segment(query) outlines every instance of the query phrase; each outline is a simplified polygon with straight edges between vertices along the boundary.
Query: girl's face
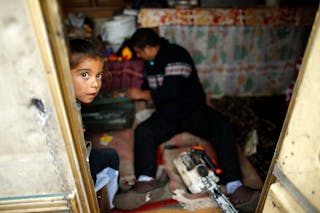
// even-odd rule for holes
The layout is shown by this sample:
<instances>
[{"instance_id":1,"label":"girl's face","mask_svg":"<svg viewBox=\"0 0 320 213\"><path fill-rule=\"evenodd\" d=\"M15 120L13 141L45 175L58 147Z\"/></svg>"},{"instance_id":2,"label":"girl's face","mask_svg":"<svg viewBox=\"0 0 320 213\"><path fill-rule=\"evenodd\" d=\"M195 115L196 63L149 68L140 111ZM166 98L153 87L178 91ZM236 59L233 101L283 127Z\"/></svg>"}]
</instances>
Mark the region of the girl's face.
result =
<instances>
[{"instance_id":1,"label":"girl's face","mask_svg":"<svg viewBox=\"0 0 320 213\"><path fill-rule=\"evenodd\" d=\"M97 95L101 87L103 75L103 63L101 59L99 58L86 58L80 63L79 63L77 67L71 70L72 79L74 87L76 99L77 98L80 102L85 103L91 103Z\"/></svg>"}]
</instances>

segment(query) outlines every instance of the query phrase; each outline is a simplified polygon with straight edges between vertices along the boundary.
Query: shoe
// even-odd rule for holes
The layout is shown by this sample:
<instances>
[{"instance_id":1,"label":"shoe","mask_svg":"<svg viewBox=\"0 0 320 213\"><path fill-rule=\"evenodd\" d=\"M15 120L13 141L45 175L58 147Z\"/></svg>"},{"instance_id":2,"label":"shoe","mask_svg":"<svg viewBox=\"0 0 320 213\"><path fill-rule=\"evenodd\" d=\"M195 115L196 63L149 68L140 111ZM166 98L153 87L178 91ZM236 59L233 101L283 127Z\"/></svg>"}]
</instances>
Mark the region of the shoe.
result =
<instances>
[{"instance_id":1,"label":"shoe","mask_svg":"<svg viewBox=\"0 0 320 213\"><path fill-rule=\"evenodd\" d=\"M148 182L142 181L137 181L131 190L124 193L120 193L116 195L113 201L114 206L119 209L124 210L130 210L135 209L147 203L153 202L165 199L167 199L172 196L170 189L169 178L166 172L162 172L162 173L157 180L147 181Z\"/></svg>"},{"instance_id":2,"label":"shoe","mask_svg":"<svg viewBox=\"0 0 320 213\"><path fill-rule=\"evenodd\" d=\"M245 213L251 212L255 212L256 209L259 201L261 191L253 189L246 186L242 185L231 194L229 194L229 197L232 204L241 212L247 212Z\"/></svg>"},{"instance_id":3,"label":"shoe","mask_svg":"<svg viewBox=\"0 0 320 213\"><path fill-rule=\"evenodd\" d=\"M159 182L158 180L152 180L150 181L137 181L133 187L133 190L139 193L143 193L151 191L159 187L160 187Z\"/></svg>"},{"instance_id":4,"label":"shoe","mask_svg":"<svg viewBox=\"0 0 320 213\"><path fill-rule=\"evenodd\" d=\"M163 187L168 181L169 183L169 177L165 170L162 170L160 175L159 175L158 179L153 180L149 181L137 181L133 187L133 191L134 190L139 193L143 193L154 190L155 189L159 187Z\"/></svg>"},{"instance_id":5,"label":"shoe","mask_svg":"<svg viewBox=\"0 0 320 213\"><path fill-rule=\"evenodd\" d=\"M113 201L114 206L118 209L123 210L131 210L136 209L142 206L147 203L150 203L166 199L172 198L172 196L169 183L168 183L163 186L159 187L157 187L151 191L140 193L138 192L133 189L125 193L121 193L116 195Z\"/></svg>"}]
</instances>

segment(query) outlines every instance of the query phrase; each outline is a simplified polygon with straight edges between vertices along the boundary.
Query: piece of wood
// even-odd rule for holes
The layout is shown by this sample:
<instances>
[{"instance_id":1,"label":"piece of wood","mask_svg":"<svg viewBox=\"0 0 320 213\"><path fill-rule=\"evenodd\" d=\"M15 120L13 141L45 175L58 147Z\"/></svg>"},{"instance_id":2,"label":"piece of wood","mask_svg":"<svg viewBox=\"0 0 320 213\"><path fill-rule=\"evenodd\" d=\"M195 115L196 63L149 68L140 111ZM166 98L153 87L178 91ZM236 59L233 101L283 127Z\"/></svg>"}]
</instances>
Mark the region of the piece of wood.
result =
<instances>
[{"instance_id":1,"label":"piece of wood","mask_svg":"<svg viewBox=\"0 0 320 213\"><path fill-rule=\"evenodd\" d=\"M73 84L71 78L69 65L67 45L65 41L65 37L62 24L60 8L56 1L41 1L41 8L43 12L52 53L52 55L57 73L56 77L59 83L60 98L63 97L63 106L58 107L56 108L61 109L58 114L60 121L67 121L66 128L61 129L64 135L69 131L68 139L65 143L67 147L67 152L74 177L76 180L77 194L76 194L80 207L82 207L84 212L92 211L97 213L98 209L98 205L93 186L93 183L86 158L86 151L82 128L81 116L78 110L77 105L75 100Z\"/></svg>"},{"instance_id":2,"label":"piece of wood","mask_svg":"<svg viewBox=\"0 0 320 213\"><path fill-rule=\"evenodd\" d=\"M287 213L293 212L298 213L302 213L306 212L299 204L278 181L277 183L272 184L268 193L268 195L263 211L266 212L280 213L289 212Z\"/></svg>"},{"instance_id":3,"label":"piece of wood","mask_svg":"<svg viewBox=\"0 0 320 213\"><path fill-rule=\"evenodd\" d=\"M285 131L286 135L285 135L277 163L277 166L281 169L284 174L300 191L307 200L320 211L320 198L319 200L320 186L318 183L320 179L320 161L319 157L320 153L320 142L319 144L320 133L319 129L320 125L320 112L319 108L320 104L320 98L319 94L320 90L320 74L319 70L320 64L320 27L319 10L314 26L313 31L310 36L306 52L301 69L301 74L297 82L294 107L290 112L290 121Z\"/></svg>"},{"instance_id":4,"label":"piece of wood","mask_svg":"<svg viewBox=\"0 0 320 213\"><path fill-rule=\"evenodd\" d=\"M98 193L96 193L98 201L100 213L111 213L109 201L109 197L108 194L107 189L106 187L102 187L99 191L96 192Z\"/></svg>"},{"instance_id":5,"label":"piece of wood","mask_svg":"<svg viewBox=\"0 0 320 213\"><path fill-rule=\"evenodd\" d=\"M2 73L5 77L1 79L0 86L1 107L0 116L3 122L0 123L0 201L0 210L6 212L65 212L69 211L76 212L99 212L92 181L84 155L85 151L79 113L75 108L75 101L71 79L67 52L58 8L57 1L24 0L26 1L14 0L3 3L0 9L1 27L1 54L0 61ZM44 16L48 22L44 22ZM49 41L48 31L50 35Z\"/></svg>"},{"instance_id":6,"label":"piece of wood","mask_svg":"<svg viewBox=\"0 0 320 213\"><path fill-rule=\"evenodd\" d=\"M54 73L52 60L46 68L43 62L40 54L38 41L31 20L41 12L38 1L33 1L34 17L29 16L29 5L22 1L15 0L7 2L1 6L0 13L2 33L1 34L1 54L0 61L2 73L6 77L0 80L0 96L2 101L1 106L0 115L2 122L0 122L0 143L1 147L0 156L0 198L4 197L27 196L41 194L56 194L61 193L60 187L69 192L74 186L72 182L67 181L68 177L72 177L66 153L66 148L63 143L63 138L59 129L60 125L56 117L56 112L46 76ZM37 22L39 31L44 30L44 24L41 18ZM47 41L43 38L44 45L48 45ZM56 169L63 173L56 173ZM61 142L61 146L55 146Z\"/></svg>"},{"instance_id":7,"label":"piece of wood","mask_svg":"<svg viewBox=\"0 0 320 213\"><path fill-rule=\"evenodd\" d=\"M90 18L110 18L116 13L120 14L125 6L125 2L122 0L60 0L60 4L65 18L68 17L69 12L70 13L75 13L73 14L83 13Z\"/></svg>"}]
</instances>

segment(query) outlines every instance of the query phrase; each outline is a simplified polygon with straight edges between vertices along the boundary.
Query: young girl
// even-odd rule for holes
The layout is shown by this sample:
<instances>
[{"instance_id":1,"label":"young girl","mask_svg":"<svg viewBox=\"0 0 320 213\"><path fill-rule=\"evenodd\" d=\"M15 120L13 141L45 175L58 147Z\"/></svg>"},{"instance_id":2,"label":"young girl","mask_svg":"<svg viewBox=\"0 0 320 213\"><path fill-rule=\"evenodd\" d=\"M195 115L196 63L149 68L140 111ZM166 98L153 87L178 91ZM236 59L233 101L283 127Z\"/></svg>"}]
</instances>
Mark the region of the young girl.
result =
<instances>
[{"instance_id":1,"label":"young girl","mask_svg":"<svg viewBox=\"0 0 320 213\"><path fill-rule=\"evenodd\" d=\"M86 104L91 103L98 94L101 87L103 74L103 60L100 53L98 48L91 42L87 40L79 39L73 39L69 41L70 55L70 66L72 79L77 103L79 104L79 110L82 102ZM119 157L117 152L113 149L109 148L103 149L91 150L91 153L87 153L89 156L89 160L90 170L94 183L96 183L96 175L103 170L108 167L118 171L119 169ZM109 195L110 200L111 199L112 195Z\"/></svg>"}]
</instances>

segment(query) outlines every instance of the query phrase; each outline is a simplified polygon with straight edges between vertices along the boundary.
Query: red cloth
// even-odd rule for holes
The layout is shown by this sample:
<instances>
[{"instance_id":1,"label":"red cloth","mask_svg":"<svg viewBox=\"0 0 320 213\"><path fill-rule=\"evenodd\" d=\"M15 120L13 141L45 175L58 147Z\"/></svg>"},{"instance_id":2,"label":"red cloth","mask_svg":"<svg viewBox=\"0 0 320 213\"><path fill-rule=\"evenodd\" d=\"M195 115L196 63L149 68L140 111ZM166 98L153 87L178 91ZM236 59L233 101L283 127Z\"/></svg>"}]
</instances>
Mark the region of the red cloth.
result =
<instances>
[{"instance_id":1,"label":"red cloth","mask_svg":"<svg viewBox=\"0 0 320 213\"><path fill-rule=\"evenodd\" d=\"M111 61L105 62L104 71L105 71L105 75L103 79L101 91L105 91L109 92L115 90L123 90L127 89L131 87L140 87L142 82L142 78L143 66L144 66L143 61L139 60L131 60L129 61Z\"/></svg>"}]
</instances>

